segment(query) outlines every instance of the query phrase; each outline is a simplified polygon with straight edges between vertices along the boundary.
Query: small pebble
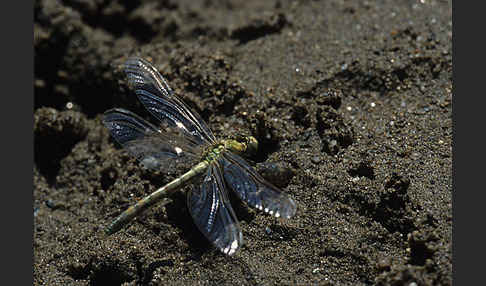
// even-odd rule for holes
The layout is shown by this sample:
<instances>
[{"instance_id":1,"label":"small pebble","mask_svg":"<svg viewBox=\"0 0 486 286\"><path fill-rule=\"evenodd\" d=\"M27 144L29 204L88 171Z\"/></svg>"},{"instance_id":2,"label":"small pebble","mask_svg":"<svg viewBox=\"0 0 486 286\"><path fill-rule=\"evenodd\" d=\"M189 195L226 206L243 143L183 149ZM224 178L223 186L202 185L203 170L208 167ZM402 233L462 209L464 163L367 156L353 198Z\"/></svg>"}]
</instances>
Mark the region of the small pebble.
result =
<instances>
[{"instance_id":1,"label":"small pebble","mask_svg":"<svg viewBox=\"0 0 486 286\"><path fill-rule=\"evenodd\" d=\"M267 228L266 226L265 231L268 235L270 235L272 231L271 230L268 226Z\"/></svg>"},{"instance_id":2,"label":"small pebble","mask_svg":"<svg viewBox=\"0 0 486 286\"><path fill-rule=\"evenodd\" d=\"M321 158L317 157L319 156L315 156L311 158L311 161L316 164L320 163L321 162Z\"/></svg>"},{"instance_id":3,"label":"small pebble","mask_svg":"<svg viewBox=\"0 0 486 286\"><path fill-rule=\"evenodd\" d=\"M45 202L46 206L52 209L54 209L58 206L57 205L54 201L49 199L50 200L48 200Z\"/></svg>"}]
</instances>

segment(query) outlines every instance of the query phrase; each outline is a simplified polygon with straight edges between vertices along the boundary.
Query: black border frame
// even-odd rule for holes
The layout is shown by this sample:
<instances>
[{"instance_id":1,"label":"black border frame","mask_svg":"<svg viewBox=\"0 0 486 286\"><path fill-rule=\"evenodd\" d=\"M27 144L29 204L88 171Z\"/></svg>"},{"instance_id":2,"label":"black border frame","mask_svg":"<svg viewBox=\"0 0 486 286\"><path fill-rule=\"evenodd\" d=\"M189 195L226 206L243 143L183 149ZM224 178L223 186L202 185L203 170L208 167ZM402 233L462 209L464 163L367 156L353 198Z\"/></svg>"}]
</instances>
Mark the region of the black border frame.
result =
<instances>
[{"instance_id":1,"label":"black border frame","mask_svg":"<svg viewBox=\"0 0 486 286\"><path fill-rule=\"evenodd\" d=\"M2 233L3 258L6 266L2 272L5 280L4 284L21 285L33 285L33 232L34 228L33 211L33 115L34 89L33 85L34 69L34 55L33 38L34 34L33 17L34 1L13 1L3 5L1 21L2 49L2 62L3 68L1 72L2 85L3 89L2 94L3 102L2 106L3 132L3 164L2 189L2 210L3 222Z\"/></svg>"}]
</instances>

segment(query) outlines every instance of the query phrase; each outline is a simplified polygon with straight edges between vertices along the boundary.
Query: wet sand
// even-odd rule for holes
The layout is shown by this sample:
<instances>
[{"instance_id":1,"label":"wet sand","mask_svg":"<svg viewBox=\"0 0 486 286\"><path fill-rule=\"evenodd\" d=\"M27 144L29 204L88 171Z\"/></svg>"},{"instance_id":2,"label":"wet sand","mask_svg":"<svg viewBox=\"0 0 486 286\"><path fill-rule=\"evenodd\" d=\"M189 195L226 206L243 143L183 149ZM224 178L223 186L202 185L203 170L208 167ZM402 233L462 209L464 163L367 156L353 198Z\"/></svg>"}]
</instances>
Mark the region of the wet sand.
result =
<instances>
[{"instance_id":1,"label":"wet sand","mask_svg":"<svg viewBox=\"0 0 486 286\"><path fill-rule=\"evenodd\" d=\"M436 285L452 285L452 1L199 1L137 1L126 4L115 1L45 1L36 1L34 11L35 87L34 130L34 285ZM204 118L217 137L223 138L238 132L250 133L260 141L260 152L251 159L253 166L271 182L280 186L297 201L297 215L289 220L277 219L250 208L232 197L232 203L242 228L245 244L235 256L227 257L212 247L196 228L186 207L185 188L172 196L169 204L153 207L120 232L107 238L100 235L103 228L124 209L177 176L184 169L154 172L144 169L115 143L100 121L102 113L112 107L126 108L146 118L148 114L125 84L120 65L133 54L149 60L158 68L181 98Z\"/></svg>"}]
</instances>

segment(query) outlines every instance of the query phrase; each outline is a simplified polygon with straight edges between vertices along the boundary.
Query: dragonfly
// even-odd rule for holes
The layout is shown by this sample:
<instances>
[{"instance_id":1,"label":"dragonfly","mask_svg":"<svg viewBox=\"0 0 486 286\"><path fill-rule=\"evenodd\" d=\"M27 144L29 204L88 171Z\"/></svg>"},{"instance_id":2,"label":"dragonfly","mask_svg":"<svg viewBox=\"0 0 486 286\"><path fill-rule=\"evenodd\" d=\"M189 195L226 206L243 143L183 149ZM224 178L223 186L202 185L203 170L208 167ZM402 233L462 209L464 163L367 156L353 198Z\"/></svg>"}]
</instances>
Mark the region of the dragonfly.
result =
<instances>
[{"instance_id":1,"label":"dragonfly","mask_svg":"<svg viewBox=\"0 0 486 286\"><path fill-rule=\"evenodd\" d=\"M154 170L169 170L181 164L190 163L195 164L190 170L153 192L125 210L105 228L105 234L110 235L116 233L142 212L165 198L173 192L190 183L193 184L187 194L187 206L194 223L202 234L218 249L225 254L232 255L243 245L242 231L237 218L228 198L228 189L232 191L249 206L274 216L288 219L294 216L297 208L294 200L289 196L260 176L242 157L254 155L258 147L258 142L253 136L237 135L227 139L217 139L199 114L191 110L174 92L160 73L150 62L138 57L127 59L123 67L128 83L144 106L158 121L157 126L125 109L115 108L105 112L102 121L116 141L145 167Z\"/></svg>"}]
</instances>

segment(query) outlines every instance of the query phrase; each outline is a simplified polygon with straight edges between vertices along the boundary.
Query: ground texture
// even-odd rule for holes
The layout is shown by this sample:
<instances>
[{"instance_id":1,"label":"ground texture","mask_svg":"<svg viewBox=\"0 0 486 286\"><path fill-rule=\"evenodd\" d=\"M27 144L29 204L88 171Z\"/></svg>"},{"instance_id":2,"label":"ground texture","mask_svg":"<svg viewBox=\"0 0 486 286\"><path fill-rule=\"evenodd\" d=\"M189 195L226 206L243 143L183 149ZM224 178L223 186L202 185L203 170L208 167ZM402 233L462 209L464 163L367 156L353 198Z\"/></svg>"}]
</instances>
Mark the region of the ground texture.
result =
<instances>
[{"instance_id":1,"label":"ground texture","mask_svg":"<svg viewBox=\"0 0 486 286\"><path fill-rule=\"evenodd\" d=\"M310 285L452 285L452 1L427 0L423 1L259 1L188 1L38 0L34 6L35 89L34 128L34 285ZM175 194L169 204L152 208L119 233L104 239L100 234L102 228L127 207L178 175L179 170L154 172L143 169L112 140L100 121L102 112L113 107L123 107L148 118L148 114L126 86L120 66L131 55L139 55L153 62L184 101L201 114L218 138L245 131L260 140L261 151L251 159L255 168L269 180L291 195L298 203L298 214L288 222L263 214L234 199L233 204L241 224L246 245L234 256L226 257L212 247L194 225L187 209L184 190Z\"/></svg>"}]
</instances>

